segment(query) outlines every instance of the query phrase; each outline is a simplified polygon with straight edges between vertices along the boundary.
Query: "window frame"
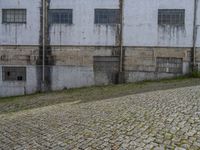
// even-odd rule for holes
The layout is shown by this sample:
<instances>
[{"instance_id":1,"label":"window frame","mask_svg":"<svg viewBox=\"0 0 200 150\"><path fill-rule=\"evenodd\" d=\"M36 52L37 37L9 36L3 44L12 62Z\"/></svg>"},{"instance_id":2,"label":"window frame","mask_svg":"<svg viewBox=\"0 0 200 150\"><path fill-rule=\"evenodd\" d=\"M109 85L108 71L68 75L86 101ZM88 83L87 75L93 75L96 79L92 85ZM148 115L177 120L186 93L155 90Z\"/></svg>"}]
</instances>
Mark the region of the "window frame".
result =
<instances>
[{"instance_id":1,"label":"window frame","mask_svg":"<svg viewBox=\"0 0 200 150\"><path fill-rule=\"evenodd\" d=\"M186 13L185 9L158 9L158 25L163 26L167 25L172 26L185 26L185 13L186 15L185 11ZM165 16L166 18L163 17Z\"/></svg>"},{"instance_id":2,"label":"window frame","mask_svg":"<svg viewBox=\"0 0 200 150\"><path fill-rule=\"evenodd\" d=\"M9 9L5 8L7 9L2 9L2 24L26 24L27 22L27 9L21 8L17 9L19 8L15 9L17 8L12 9L14 8L7 8ZM9 14L12 15L10 14L15 15L11 17L15 18L13 20L15 21L9 21L7 20L9 19L5 18L7 14L5 13L9 13L5 11L11 11L9 12L14 11L14 14L13 12ZM16 17L17 19L16 14L17 11L25 11L23 12L22 12L22 16L21 17L23 21L16 21ZM18 14L20 14L19 12Z\"/></svg>"},{"instance_id":3,"label":"window frame","mask_svg":"<svg viewBox=\"0 0 200 150\"><path fill-rule=\"evenodd\" d=\"M48 18L49 22L48 20L49 24L60 24L73 25L73 9L49 9L48 12L48 16L49 14ZM67 20L66 18L64 19L69 21L68 22L64 22L60 21L62 20L61 16L65 13L66 13L68 12L64 12L65 11L67 11L71 12L67 14L68 16ZM54 13L60 13L56 15L60 16L59 17L59 21L56 22L51 20L53 20L53 18L52 14ZM64 11L63 12L59 12L59 11Z\"/></svg>"},{"instance_id":4,"label":"window frame","mask_svg":"<svg viewBox=\"0 0 200 150\"><path fill-rule=\"evenodd\" d=\"M120 18L121 20L120 15L120 9L116 8L110 8L112 9L106 8L107 9L101 8L97 8L95 9L94 10L94 24L95 24L99 25L98 24L102 25L100 24L105 25L113 25L120 24ZM114 13L118 15L119 16L115 16L116 18L114 19L113 17L112 19L108 17L112 17L108 15L106 16L108 21L107 22L101 21L100 21L99 17L100 19L99 15L97 19L97 13L101 13L97 11L104 11L104 16L105 14L105 12L108 11L114 11L111 13ZM112 22L110 22L110 20L115 20ZM114 12L115 11L117 12Z\"/></svg>"},{"instance_id":5,"label":"window frame","mask_svg":"<svg viewBox=\"0 0 200 150\"><path fill-rule=\"evenodd\" d=\"M27 80L27 68L23 66L2 66L2 81L5 82L26 82ZM7 77L6 73L10 72L11 74L13 70L13 73L15 73L15 76L8 78L10 77ZM16 73L17 69L21 69L20 72L17 72ZM18 77L22 77L21 81L20 79L19 81ZM21 76L19 75L22 74Z\"/></svg>"}]
</instances>

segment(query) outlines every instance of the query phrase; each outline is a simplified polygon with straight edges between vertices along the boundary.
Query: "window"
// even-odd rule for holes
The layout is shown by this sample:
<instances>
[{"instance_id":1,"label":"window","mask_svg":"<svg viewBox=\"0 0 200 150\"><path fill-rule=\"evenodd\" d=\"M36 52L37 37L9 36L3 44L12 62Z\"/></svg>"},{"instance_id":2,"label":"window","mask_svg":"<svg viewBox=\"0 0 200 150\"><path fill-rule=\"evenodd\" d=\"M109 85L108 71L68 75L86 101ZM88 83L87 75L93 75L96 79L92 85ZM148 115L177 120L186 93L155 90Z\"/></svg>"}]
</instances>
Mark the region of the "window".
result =
<instances>
[{"instance_id":1,"label":"window","mask_svg":"<svg viewBox=\"0 0 200 150\"><path fill-rule=\"evenodd\" d=\"M184 26L185 22L185 10L183 9L159 9L158 12L158 24L161 25L169 25L180 26Z\"/></svg>"},{"instance_id":2,"label":"window","mask_svg":"<svg viewBox=\"0 0 200 150\"><path fill-rule=\"evenodd\" d=\"M71 24L73 23L72 19L73 21L73 10L71 9L53 9L49 10L49 23L52 24Z\"/></svg>"},{"instance_id":3,"label":"window","mask_svg":"<svg viewBox=\"0 0 200 150\"><path fill-rule=\"evenodd\" d=\"M26 81L26 67L3 67L2 69L3 81Z\"/></svg>"},{"instance_id":4,"label":"window","mask_svg":"<svg viewBox=\"0 0 200 150\"><path fill-rule=\"evenodd\" d=\"M95 9L95 24L119 24L120 22L120 13L119 9Z\"/></svg>"},{"instance_id":5,"label":"window","mask_svg":"<svg viewBox=\"0 0 200 150\"><path fill-rule=\"evenodd\" d=\"M165 57L167 58L162 57L158 57L156 61L157 65L157 71L163 73L182 73L182 66L183 62L182 58L177 58Z\"/></svg>"},{"instance_id":6,"label":"window","mask_svg":"<svg viewBox=\"0 0 200 150\"><path fill-rule=\"evenodd\" d=\"M2 23L26 23L26 9L3 9L2 12Z\"/></svg>"}]
</instances>

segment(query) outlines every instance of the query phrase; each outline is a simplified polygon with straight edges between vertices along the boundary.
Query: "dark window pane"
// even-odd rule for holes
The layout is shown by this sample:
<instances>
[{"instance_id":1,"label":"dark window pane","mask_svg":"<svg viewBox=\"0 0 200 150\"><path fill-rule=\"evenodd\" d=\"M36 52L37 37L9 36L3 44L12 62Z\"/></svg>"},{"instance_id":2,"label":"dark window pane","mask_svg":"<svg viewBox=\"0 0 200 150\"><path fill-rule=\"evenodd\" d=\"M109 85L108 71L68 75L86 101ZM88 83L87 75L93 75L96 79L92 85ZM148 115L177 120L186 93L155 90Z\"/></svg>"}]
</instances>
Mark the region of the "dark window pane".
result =
<instances>
[{"instance_id":1,"label":"dark window pane","mask_svg":"<svg viewBox=\"0 0 200 150\"><path fill-rule=\"evenodd\" d=\"M26 67L2 67L2 71L3 81L26 81Z\"/></svg>"},{"instance_id":2,"label":"dark window pane","mask_svg":"<svg viewBox=\"0 0 200 150\"><path fill-rule=\"evenodd\" d=\"M2 19L3 23L26 23L26 9L3 9L2 12Z\"/></svg>"},{"instance_id":3,"label":"dark window pane","mask_svg":"<svg viewBox=\"0 0 200 150\"><path fill-rule=\"evenodd\" d=\"M185 10L183 9L159 9L158 12L158 24L161 25L171 25L180 26L184 26L185 22Z\"/></svg>"},{"instance_id":4,"label":"dark window pane","mask_svg":"<svg viewBox=\"0 0 200 150\"><path fill-rule=\"evenodd\" d=\"M74 10L70 9L53 9L49 10L49 23L52 24L72 24L72 20L73 16L72 13L73 15L72 11Z\"/></svg>"},{"instance_id":5,"label":"dark window pane","mask_svg":"<svg viewBox=\"0 0 200 150\"><path fill-rule=\"evenodd\" d=\"M120 16L119 9L95 9L95 23L98 24L119 24L120 22Z\"/></svg>"}]
</instances>

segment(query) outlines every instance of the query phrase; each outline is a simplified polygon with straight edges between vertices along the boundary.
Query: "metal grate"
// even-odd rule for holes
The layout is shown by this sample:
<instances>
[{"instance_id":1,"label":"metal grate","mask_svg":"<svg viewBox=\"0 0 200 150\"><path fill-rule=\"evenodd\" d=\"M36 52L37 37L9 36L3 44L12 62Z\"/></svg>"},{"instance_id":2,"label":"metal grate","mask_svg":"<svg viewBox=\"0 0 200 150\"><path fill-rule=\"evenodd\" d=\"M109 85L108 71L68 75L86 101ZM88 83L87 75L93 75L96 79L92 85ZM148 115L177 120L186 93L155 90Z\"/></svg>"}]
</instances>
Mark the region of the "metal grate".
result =
<instances>
[{"instance_id":1,"label":"metal grate","mask_svg":"<svg viewBox=\"0 0 200 150\"><path fill-rule=\"evenodd\" d=\"M26 81L26 67L2 67L2 71L3 81Z\"/></svg>"},{"instance_id":2,"label":"metal grate","mask_svg":"<svg viewBox=\"0 0 200 150\"><path fill-rule=\"evenodd\" d=\"M73 10L71 9L50 9L49 12L49 23L52 24L72 24L73 22Z\"/></svg>"},{"instance_id":3,"label":"metal grate","mask_svg":"<svg viewBox=\"0 0 200 150\"><path fill-rule=\"evenodd\" d=\"M184 26L185 22L185 10L183 9L159 9L158 12L158 24L161 25L169 25L180 26Z\"/></svg>"},{"instance_id":4,"label":"metal grate","mask_svg":"<svg viewBox=\"0 0 200 150\"><path fill-rule=\"evenodd\" d=\"M120 10L118 9L95 9L95 24L119 24L120 22Z\"/></svg>"},{"instance_id":5,"label":"metal grate","mask_svg":"<svg viewBox=\"0 0 200 150\"><path fill-rule=\"evenodd\" d=\"M183 62L182 58L174 58L168 57L166 58L162 57L158 57L156 60L157 68L157 72L166 73L182 73L182 68Z\"/></svg>"},{"instance_id":6,"label":"metal grate","mask_svg":"<svg viewBox=\"0 0 200 150\"><path fill-rule=\"evenodd\" d=\"M109 83L114 84L118 83L119 64L119 57L117 56L94 56L94 62L93 64L95 76L95 82L98 84L105 84Z\"/></svg>"},{"instance_id":7,"label":"metal grate","mask_svg":"<svg viewBox=\"0 0 200 150\"><path fill-rule=\"evenodd\" d=\"M26 23L26 9L3 9L2 12L2 22L5 23Z\"/></svg>"}]
</instances>

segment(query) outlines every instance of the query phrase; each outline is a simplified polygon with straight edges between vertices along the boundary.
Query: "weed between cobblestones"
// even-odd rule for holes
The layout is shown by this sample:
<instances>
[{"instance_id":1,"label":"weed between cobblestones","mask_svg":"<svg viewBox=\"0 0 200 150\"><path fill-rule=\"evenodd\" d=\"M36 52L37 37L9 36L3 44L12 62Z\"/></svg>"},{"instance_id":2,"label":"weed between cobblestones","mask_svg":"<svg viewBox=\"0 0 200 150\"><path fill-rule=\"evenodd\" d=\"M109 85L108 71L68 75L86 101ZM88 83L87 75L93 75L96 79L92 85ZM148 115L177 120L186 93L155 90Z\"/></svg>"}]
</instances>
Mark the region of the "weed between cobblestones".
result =
<instances>
[{"instance_id":1,"label":"weed between cobblestones","mask_svg":"<svg viewBox=\"0 0 200 150\"><path fill-rule=\"evenodd\" d=\"M0 105L2 114L0 116L0 149L12 149L16 150L25 149L56 149L74 150L82 149L86 150L99 149L122 150L120 149L137 150L141 149L148 150L162 150L166 149L169 150L200 150L200 116L196 115L200 108L200 86L193 86L187 83L193 83L197 84L199 81L195 79L179 79L179 81L150 82L142 83L143 88L149 89L156 86L160 87L164 85L187 85L191 86L164 90L164 89L155 91L140 89L134 84L91 88L85 88L60 92L41 94L15 98L9 102L2 102ZM11 113L5 113L10 109L16 112ZM112 94L113 91L115 93L109 98L108 94ZM100 100L106 97L109 99ZM53 100L58 101L53 104ZM90 92L95 95L89 95ZM92 99L98 95L98 98ZM28 105L26 108L24 104ZM133 93L137 90L136 94Z\"/></svg>"},{"instance_id":2,"label":"weed between cobblestones","mask_svg":"<svg viewBox=\"0 0 200 150\"><path fill-rule=\"evenodd\" d=\"M74 102L78 101L82 103L93 101L95 101L112 98L139 93L147 92L151 91L160 90L183 87L188 86L200 85L200 79L192 78L180 77L178 77L174 79L166 79L158 81L145 81L136 83L117 85L102 86L96 87L83 88L75 89L71 89L58 92L46 93L41 93L25 96L21 96L4 98L0 98L0 114L4 113L15 112L30 109L48 106L57 104L62 103L66 103Z\"/></svg>"}]
</instances>

